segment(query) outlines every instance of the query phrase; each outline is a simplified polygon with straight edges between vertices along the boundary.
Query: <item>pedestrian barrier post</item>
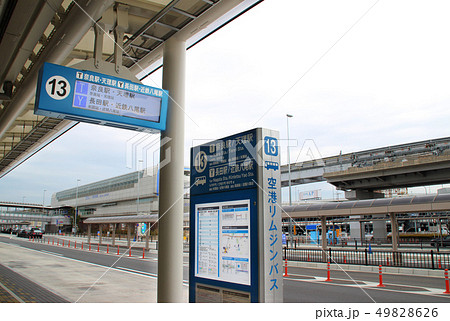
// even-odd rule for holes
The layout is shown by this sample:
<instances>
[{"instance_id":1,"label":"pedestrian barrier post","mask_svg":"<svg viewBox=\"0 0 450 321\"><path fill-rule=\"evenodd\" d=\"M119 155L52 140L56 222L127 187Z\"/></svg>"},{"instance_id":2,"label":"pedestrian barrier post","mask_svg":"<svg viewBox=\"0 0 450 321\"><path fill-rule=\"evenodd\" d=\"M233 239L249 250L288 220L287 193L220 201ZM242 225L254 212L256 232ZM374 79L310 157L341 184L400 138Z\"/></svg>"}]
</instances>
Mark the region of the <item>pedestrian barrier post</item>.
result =
<instances>
[{"instance_id":1,"label":"pedestrian barrier post","mask_svg":"<svg viewBox=\"0 0 450 321\"><path fill-rule=\"evenodd\" d=\"M107 244L107 254L109 254L109 244Z\"/></svg>"},{"instance_id":2,"label":"pedestrian barrier post","mask_svg":"<svg viewBox=\"0 0 450 321\"><path fill-rule=\"evenodd\" d=\"M382 274L382 267L383 266L379 265L379 285L378 283L377 287L385 287L385 285L383 285Z\"/></svg>"},{"instance_id":3,"label":"pedestrian barrier post","mask_svg":"<svg viewBox=\"0 0 450 321\"><path fill-rule=\"evenodd\" d=\"M328 262L327 273L327 279L324 281L331 281L330 274L330 262Z\"/></svg>"},{"instance_id":4,"label":"pedestrian barrier post","mask_svg":"<svg viewBox=\"0 0 450 321\"><path fill-rule=\"evenodd\" d=\"M285 272L283 276L284 277L288 277L288 272L287 263L287 259L285 259Z\"/></svg>"},{"instance_id":5,"label":"pedestrian barrier post","mask_svg":"<svg viewBox=\"0 0 450 321\"><path fill-rule=\"evenodd\" d=\"M131 245L129 248L129 257L131 257Z\"/></svg>"},{"instance_id":6,"label":"pedestrian barrier post","mask_svg":"<svg viewBox=\"0 0 450 321\"><path fill-rule=\"evenodd\" d=\"M450 294L450 289L448 275L448 269L445 269L444 276L445 274L445 284L446 288L445 292L442 293L446 294Z\"/></svg>"},{"instance_id":7,"label":"pedestrian barrier post","mask_svg":"<svg viewBox=\"0 0 450 321\"><path fill-rule=\"evenodd\" d=\"M143 248L142 260L143 259L145 258L145 248Z\"/></svg>"}]
</instances>

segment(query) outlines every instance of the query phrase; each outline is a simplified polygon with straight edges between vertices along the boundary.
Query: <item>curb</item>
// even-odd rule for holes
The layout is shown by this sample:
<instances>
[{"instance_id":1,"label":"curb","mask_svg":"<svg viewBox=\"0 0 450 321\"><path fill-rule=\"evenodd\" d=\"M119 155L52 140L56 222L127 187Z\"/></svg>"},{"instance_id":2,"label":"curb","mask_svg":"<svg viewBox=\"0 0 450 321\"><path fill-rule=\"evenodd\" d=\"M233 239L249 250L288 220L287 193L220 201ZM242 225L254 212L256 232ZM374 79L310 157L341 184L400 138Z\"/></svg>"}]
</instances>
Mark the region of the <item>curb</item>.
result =
<instances>
[{"instance_id":1,"label":"curb","mask_svg":"<svg viewBox=\"0 0 450 321\"><path fill-rule=\"evenodd\" d=\"M437 277L442 278L444 270L438 270L410 268L395 267L387 266L383 266L383 273L391 274L408 275L413 275L429 277ZM379 266L352 265L350 264L331 264L330 269L333 270L341 270L359 272L379 272ZM291 267L310 268L314 268L327 269L327 263L302 262L294 261L288 261L288 265Z\"/></svg>"}]
</instances>

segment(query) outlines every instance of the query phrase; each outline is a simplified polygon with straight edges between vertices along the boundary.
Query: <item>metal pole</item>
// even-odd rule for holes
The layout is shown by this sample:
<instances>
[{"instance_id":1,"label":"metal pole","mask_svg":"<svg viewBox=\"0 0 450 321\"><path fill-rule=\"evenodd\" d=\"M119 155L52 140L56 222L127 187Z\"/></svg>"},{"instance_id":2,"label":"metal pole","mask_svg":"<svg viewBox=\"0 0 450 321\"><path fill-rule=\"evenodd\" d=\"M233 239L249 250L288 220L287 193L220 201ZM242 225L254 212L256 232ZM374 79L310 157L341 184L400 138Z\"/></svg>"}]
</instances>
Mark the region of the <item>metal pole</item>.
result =
<instances>
[{"instance_id":1,"label":"metal pole","mask_svg":"<svg viewBox=\"0 0 450 321\"><path fill-rule=\"evenodd\" d=\"M327 247L328 249L327 238L326 221L326 217L324 216L322 217L321 218L321 228L322 232L321 236L322 250L323 262L326 262L330 259L328 258L327 257Z\"/></svg>"},{"instance_id":2,"label":"metal pole","mask_svg":"<svg viewBox=\"0 0 450 321\"><path fill-rule=\"evenodd\" d=\"M166 127L165 131L161 132L160 161L159 219L158 224L159 228L157 302L183 302L183 229L184 159L185 77L186 45L184 41L172 37L164 43L163 70L163 89L168 90L170 95Z\"/></svg>"},{"instance_id":3,"label":"metal pole","mask_svg":"<svg viewBox=\"0 0 450 321\"><path fill-rule=\"evenodd\" d=\"M45 209L44 211L45 201L45 195L46 189L43 190L43 195L42 210L42 218L45 214ZM44 225L44 221L42 221L41 224L41 226L40 226L43 231L44 231L45 226Z\"/></svg>"},{"instance_id":4,"label":"metal pole","mask_svg":"<svg viewBox=\"0 0 450 321\"><path fill-rule=\"evenodd\" d=\"M288 165L288 172L289 190L289 205L292 205L291 192L291 175L290 156L290 148L289 144L290 140L289 133L289 118L293 117L293 115L287 114L286 113L287 119L287 141L288 139L287 146L287 151L288 161L287 159Z\"/></svg>"},{"instance_id":5,"label":"metal pole","mask_svg":"<svg viewBox=\"0 0 450 321\"><path fill-rule=\"evenodd\" d=\"M139 211L140 195L140 170L142 170L142 165L141 167L140 165L141 169L138 168L138 173L137 171L138 176L137 189L138 187L137 204L137 215L139 215ZM143 160L139 160L138 163L138 165L143 162Z\"/></svg>"},{"instance_id":6,"label":"metal pole","mask_svg":"<svg viewBox=\"0 0 450 321\"><path fill-rule=\"evenodd\" d=\"M77 179L76 197L76 206L74 220L74 232L75 236L77 232L77 226L76 221L77 223L78 209L78 191L80 179Z\"/></svg>"}]
</instances>

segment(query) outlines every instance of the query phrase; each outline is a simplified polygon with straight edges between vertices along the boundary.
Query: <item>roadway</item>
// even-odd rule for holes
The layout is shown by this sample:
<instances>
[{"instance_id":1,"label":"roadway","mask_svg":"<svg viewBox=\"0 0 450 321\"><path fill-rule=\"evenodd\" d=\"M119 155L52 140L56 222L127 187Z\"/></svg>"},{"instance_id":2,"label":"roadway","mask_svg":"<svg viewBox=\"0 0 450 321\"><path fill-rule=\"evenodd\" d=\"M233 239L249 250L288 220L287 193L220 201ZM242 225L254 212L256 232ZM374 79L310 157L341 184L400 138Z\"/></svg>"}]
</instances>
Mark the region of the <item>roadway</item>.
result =
<instances>
[{"instance_id":1,"label":"roadway","mask_svg":"<svg viewBox=\"0 0 450 321\"><path fill-rule=\"evenodd\" d=\"M58 296L62 302L156 302L157 252L153 250L144 254L146 258L142 259L142 249L133 249L131 257L121 248L121 253L117 256L117 248L110 249L108 255L105 248L92 247L90 252L85 245L82 251L79 245L75 250L73 242L70 249L66 241L65 246L35 242L9 235L0 235L0 267L0 276L4 269L14 272ZM378 273L366 272L332 271L330 282L326 282L326 270L320 268L288 267L288 277L284 278L284 302L312 303L393 303L397 302L444 303L450 302L450 295L443 294L445 287L443 277L421 277L416 275L384 274L384 288L376 287L379 283ZM184 294L187 302L188 272L188 256L184 256Z\"/></svg>"}]
</instances>

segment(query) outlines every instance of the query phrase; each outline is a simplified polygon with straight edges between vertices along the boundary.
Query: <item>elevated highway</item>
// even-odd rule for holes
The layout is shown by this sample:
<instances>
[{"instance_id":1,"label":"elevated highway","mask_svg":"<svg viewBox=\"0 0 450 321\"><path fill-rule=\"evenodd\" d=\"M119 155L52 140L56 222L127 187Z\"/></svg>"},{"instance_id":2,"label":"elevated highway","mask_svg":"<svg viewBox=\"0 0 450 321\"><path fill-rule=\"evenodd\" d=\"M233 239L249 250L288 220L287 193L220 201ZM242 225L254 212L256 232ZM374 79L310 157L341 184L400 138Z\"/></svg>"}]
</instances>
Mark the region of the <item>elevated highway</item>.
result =
<instances>
[{"instance_id":1,"label":"elevated highway","mask_svg":"<svg viewBox=\"0 0 450 321\"><path fill-rule=\"evenodd\" d=\"M419 186L437 184L442 184L450 182L450 137L441 138L386 147L356 152L291 164L291 184L295 185L325 181L335 185L337 189L356 192L346 194L347 198L367 198L374 197L373 191L394 188ZM289 186L288 165L283 165L281 169L282 175L282 186Z\"/></svg>"}]
</instances>

